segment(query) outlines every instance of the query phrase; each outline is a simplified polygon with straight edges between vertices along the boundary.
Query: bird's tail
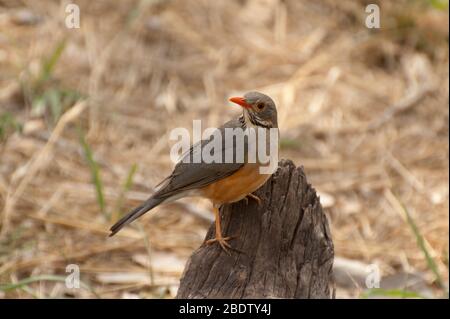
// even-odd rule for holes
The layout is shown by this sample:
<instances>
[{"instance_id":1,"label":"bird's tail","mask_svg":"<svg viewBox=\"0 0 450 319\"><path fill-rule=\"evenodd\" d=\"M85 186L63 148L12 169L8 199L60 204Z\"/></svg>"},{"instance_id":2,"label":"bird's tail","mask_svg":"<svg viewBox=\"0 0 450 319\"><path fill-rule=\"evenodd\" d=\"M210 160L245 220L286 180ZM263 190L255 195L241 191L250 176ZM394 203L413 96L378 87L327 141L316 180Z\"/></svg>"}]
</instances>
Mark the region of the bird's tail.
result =
<instances>
[{"instance_id":1,"label":"bird's tail","mask_svg":"<svg viewBox=\"0 0 450 319\"><path fill-rule=\"evenodd\" d=\"M114 235L119 231L125 226L130 223L161 203L164 199L152 197L151 197L141 205L137 207L123 217L110 228L111 234L110 232L110 237Z\"/></svg>"}]
</instances>

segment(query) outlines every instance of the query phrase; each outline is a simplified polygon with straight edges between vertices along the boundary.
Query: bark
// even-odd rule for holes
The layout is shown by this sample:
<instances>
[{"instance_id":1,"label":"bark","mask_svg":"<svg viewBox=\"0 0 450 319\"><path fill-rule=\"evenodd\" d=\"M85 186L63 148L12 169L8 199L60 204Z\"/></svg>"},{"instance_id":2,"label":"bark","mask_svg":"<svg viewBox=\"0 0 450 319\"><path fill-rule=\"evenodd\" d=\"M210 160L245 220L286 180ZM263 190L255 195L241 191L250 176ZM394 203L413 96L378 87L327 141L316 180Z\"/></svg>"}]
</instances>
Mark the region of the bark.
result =
<instances>
[{"instance_id":1,"label":"bark","mask_svg":"<svg viewBox=\"0 0 450 319\"><path fill-rule=\"evenodd\" d=\"M228 243L241 252L232 251L230 256L217 245L203 245L195 251L188 261L181 280L177 298L331 298L330 285L332 281L332 269L334 254L333 245L327 220L315 191L307 181L302 167L296 168L291 161L282 160L279 164L279 170L254 194L262 198L261 206L253 199L244 200L221 207L221 219L224 236L238 236ZM204 240L214 238L214 225L211 226Z\"/></svg>"}]
</instances>

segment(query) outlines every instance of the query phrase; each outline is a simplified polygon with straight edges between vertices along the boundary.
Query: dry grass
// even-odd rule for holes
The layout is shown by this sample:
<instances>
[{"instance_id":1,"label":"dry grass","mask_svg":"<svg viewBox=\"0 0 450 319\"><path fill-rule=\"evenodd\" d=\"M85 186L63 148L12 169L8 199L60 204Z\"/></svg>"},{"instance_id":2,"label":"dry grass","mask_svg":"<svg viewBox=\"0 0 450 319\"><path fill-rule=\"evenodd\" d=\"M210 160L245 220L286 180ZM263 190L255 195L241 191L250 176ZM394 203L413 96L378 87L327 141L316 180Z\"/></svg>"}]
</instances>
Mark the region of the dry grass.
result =
<instances>
[{"instance_id":1,"label":"dry grass","mask_svg":"<svg viewBox=\"0 0 450 319\"><path fill-rule=\"evenodd\" d=\"M96 297L90 289L70 290L57 280L21 283L21 279L43 275L65 275L65 265L75 263L81 267L81 279L101 297L173 297L187 256L202 243L208 224L204 212L210 205L203 200L190 200L159 208L112 239L105 236L114 218L149 195L153 186L170 172L168 131L175 127L191 127L192 119L200 119L212 127L239 113L225 101L228 96L255 89L271 95L277 101L282 140L282 157L292 159L298 165L304 165L310 181L320 193L328 211L337 255L380 265L383 273L423 272L427 282L439 296L435 278L398 203L403 203L416 223L441 274L447 282L449 185L448 86L448 9L440 12L425 1L381 1L382 29L374 32L364 28L364 1L289 1L267 0L229 1L75 1L81 7L81 30L64 28L64 2L48 2L0 0L0 115L8 114L9 120L3 120L0 150L0 283L20 283L1 293L0 297ZM356 296L360 290L352 288L341 296ZM133 165L138 165L132 181L130 175ZM79 142L83 135L87 145ZM101 214L101 197L105 213Z\"/></svg>"}]
</instances>

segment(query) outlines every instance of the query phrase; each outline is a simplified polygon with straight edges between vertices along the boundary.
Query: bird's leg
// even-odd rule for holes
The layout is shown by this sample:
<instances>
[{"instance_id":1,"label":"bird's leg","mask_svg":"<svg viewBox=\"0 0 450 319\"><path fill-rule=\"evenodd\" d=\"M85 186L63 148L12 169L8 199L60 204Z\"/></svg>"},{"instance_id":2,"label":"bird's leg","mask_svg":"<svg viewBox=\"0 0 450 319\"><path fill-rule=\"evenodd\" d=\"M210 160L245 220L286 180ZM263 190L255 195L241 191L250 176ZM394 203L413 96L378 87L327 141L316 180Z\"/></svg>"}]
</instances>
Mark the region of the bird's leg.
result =
<instances>
[{"instance_id":1,"label":"bird's leg","mask_svg":"<svg viewBox=\"0 0 450 319\"><path fill-rule=\"evenodd\" d=\"M248 198L251 198L255 200L259 206L261 205L262 201L259 197L251 193L249 193L245 198L248 205Z\"/></svg>"},{"instance_id":2,"label":"bird's leg","mask_svg":"<svg viewBox=\"0 0 450 319\"><path fill-rule=\"evenodd\" d=\"M213 242L218 242L219 244L225 252L229 254L229 253L228 249L232 249L231 248L230 244L228 244L228 240L233 239L230 237L222 237L221 226L220 216L219 209L218 207L214 206L213 211L214 209L215 219L215 238L213 239L207 240L205 243L209 245L215 243Z\"/></svg>"}]
</instances>

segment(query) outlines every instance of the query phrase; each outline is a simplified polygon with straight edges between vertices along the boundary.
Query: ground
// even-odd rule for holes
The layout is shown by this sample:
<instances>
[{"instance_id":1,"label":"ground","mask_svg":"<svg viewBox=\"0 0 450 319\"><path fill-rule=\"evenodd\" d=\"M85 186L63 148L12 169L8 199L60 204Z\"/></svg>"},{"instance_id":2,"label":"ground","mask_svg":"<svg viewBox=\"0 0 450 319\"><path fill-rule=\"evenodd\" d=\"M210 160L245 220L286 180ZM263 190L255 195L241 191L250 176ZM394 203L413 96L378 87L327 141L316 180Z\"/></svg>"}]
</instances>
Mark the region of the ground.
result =
<instances>
[{"instance_id":1,"label":"ground","mask_svg":"<svg viewBox=\"0 0 450 319\"><path fill-rule=\"evenodd\" d=\"M159 0L147 1L79 1L81 29L66 28L65 1L0 1L0 297L13 298L42 297L105 297L140 298L174 297L186 258L202 243L212 215L210 203L196 198L160 207L111 239L107 237L108 229L119 216L148 197L155 185L171 172L169 130L180 126L191 130L194 118L213 128L240 114L238 108L229 103L226 98L252 90L262 91L275 99L278 108L282 157L304 166L309 181L318 191L329 218L336 254L339 262L357 261L359 266L377 267L384 279L406 274L419 280L423 287L418 290L400 283L383 292L393 296L443 297L448 286L449 132L448 1L372 1L380 6L381 29L368 29L365 25L367 1L297 1L291 0L203 1ZM337 286L337 297L363 297L375 292L356 280L344 281ZM64 282L70 263L81 269L81 289L70 289Z\"/></svg>"}]
</instances>

